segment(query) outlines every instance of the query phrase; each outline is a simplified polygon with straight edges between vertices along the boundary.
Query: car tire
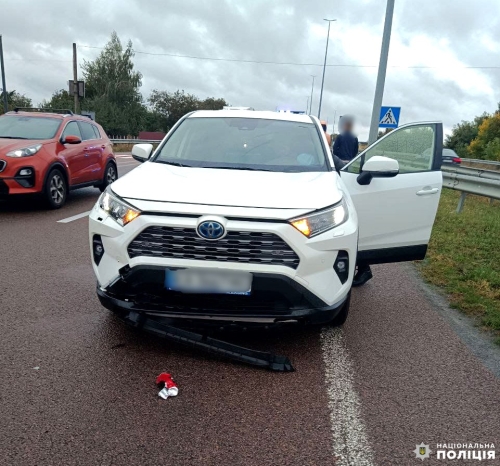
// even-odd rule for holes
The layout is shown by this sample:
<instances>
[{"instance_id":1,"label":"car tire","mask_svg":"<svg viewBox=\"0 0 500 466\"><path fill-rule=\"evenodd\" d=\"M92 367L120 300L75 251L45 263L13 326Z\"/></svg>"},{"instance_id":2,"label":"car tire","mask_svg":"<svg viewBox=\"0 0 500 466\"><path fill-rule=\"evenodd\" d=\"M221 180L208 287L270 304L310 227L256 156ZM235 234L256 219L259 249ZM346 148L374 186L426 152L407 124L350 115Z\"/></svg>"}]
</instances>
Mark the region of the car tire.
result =
<instances>
[{"instance_id":1,"label":"car tire","mask_svg":"<svg viewBox=\"0 0 500 466\"><path fill-rule=\"evenodd\" d=\"M52 169L47 177L45 185L45 199L47 203L49 208L54 209L59 209L65 204L68 192L68 188L65 176L60 169Z\"/></svg>"},{"instance_id":2,"label":"car tire","mask_svg":"<svg viewBox=\"0 0 500 466\"><path fill-rule=\"evenodd\" d=\"M106 166L106 168L104 174L102 183L99 186L100 192L104 192L107 187L108 186L114 182L118 177L117 167L116 166L113 162L109 162Z\"/></svg>"},{"instance_id":3,"label":"car tire","mask_svg":"<svg viewBox=\"0 0 500 466\"><path fill-rule=\"evenodd\" d=\"M339 312L328 324L329 326L334 327L338 327L343 325L346 321L349 313L350 305L351 291L349 291L348 295Z\"/></svg>"}]
</instances>

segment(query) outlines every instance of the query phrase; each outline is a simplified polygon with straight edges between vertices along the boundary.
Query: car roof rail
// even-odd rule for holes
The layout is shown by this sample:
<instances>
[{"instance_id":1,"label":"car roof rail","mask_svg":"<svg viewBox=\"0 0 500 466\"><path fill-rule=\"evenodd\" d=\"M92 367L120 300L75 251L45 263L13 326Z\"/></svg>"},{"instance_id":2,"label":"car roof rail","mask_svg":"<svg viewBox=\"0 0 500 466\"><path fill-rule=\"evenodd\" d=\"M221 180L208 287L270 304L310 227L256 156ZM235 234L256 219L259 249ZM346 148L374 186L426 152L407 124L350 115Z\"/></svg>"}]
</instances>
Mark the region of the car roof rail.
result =
<instances>
[{"instance_id":1,"label":"car roof rail","mask_svg":"<svg viewBox=\"0 0 500 466\"><path fill-rule=\"evenodd\" d=\"M13 112L17 113L20 111L31 112L35 112L54 113L68 115L73 115L72 111L68 109L57 109L47 108L25 107L15 107Z\"/></svg>"}]
</instances>

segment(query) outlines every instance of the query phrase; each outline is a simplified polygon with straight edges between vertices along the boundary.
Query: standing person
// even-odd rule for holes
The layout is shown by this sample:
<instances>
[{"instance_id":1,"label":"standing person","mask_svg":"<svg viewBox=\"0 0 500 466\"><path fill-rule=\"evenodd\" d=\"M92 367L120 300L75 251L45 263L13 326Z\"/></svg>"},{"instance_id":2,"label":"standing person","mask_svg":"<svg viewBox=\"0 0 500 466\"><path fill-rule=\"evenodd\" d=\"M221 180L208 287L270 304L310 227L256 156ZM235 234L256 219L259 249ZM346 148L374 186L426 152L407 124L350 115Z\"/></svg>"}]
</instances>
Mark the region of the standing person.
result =
<instances>
[{"instance_id":1,"label":"standing person","mask_svg":"<svg viewBox=\"0 0 500 466\"><path fill-rule=\"evenodd\" d=\"M335 139L333 147L333 154L335 155L345 163L350 161L357 155L359 148L358 138L352 133L354 124L354 118L350 116L343 116L339 124L340 128L340 133Z\"/></svg>"}]
</instances>

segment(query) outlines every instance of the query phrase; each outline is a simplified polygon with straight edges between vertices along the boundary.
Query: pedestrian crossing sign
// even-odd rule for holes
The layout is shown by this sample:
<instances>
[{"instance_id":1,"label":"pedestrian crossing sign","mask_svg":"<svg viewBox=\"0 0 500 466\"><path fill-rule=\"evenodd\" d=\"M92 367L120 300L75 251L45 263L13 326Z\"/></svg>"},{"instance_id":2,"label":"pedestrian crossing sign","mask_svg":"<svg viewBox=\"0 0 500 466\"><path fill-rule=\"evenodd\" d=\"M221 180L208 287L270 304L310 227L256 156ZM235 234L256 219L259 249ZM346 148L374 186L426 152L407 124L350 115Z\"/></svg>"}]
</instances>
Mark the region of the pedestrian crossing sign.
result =
<instances>
[{"instance_id":1,"label":"pedestrian crossing sign","mask_svg":"<svg viewBox=\"0 0 500 466\"><path fill-rule=\"evenodd\" d=\"M397 128L399 123L401 107L381 107L379 122L379 127L384 128Z\"/></svg>"}]
</instances>

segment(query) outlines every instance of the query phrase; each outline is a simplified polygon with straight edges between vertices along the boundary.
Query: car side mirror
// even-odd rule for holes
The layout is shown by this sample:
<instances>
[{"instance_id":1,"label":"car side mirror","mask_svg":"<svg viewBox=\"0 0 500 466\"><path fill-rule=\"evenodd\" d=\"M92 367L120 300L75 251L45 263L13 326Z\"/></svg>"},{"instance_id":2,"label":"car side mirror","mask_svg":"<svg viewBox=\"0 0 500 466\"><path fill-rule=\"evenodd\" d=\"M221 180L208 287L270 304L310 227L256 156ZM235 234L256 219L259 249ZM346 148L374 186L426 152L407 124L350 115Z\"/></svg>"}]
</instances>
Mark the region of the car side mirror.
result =
<instances>
[{"instance_id":1,"label":"car side mirror","mask_svg":"<svg viewBox=\"0 0 500 466\"><path fill-rule=\"evenodd\" d=\"M143 162L147 161L150 157L153 150L153 145L151 144L135 144L132 148L132 157L136 160L142 163Z\"/></svg>"},{"instance_id":2,"label":"car side mirror","mask_svg":"<svg viewBox=\"0 0 500 466\"><path fill-rule=\"evenodd\" d=\"M60 141L64 144L78 144L82 142L81 138L75 135L70 135L66 136Z\"/></svg>"},{"instance_id":3,"label":"car side mirror","mask_svg":"<svg viewBox=\"0 0 500 466\"><path fill-rule=\"evenodd\" d=\"M399 172L399 164L397 160L382 156L373 156L367 161L363 165L361 173L358 175L357 180L358 184L363 185L369 185L371 181L374 177L381 178L395 177Z\"/></svg>"}]
</instances>

